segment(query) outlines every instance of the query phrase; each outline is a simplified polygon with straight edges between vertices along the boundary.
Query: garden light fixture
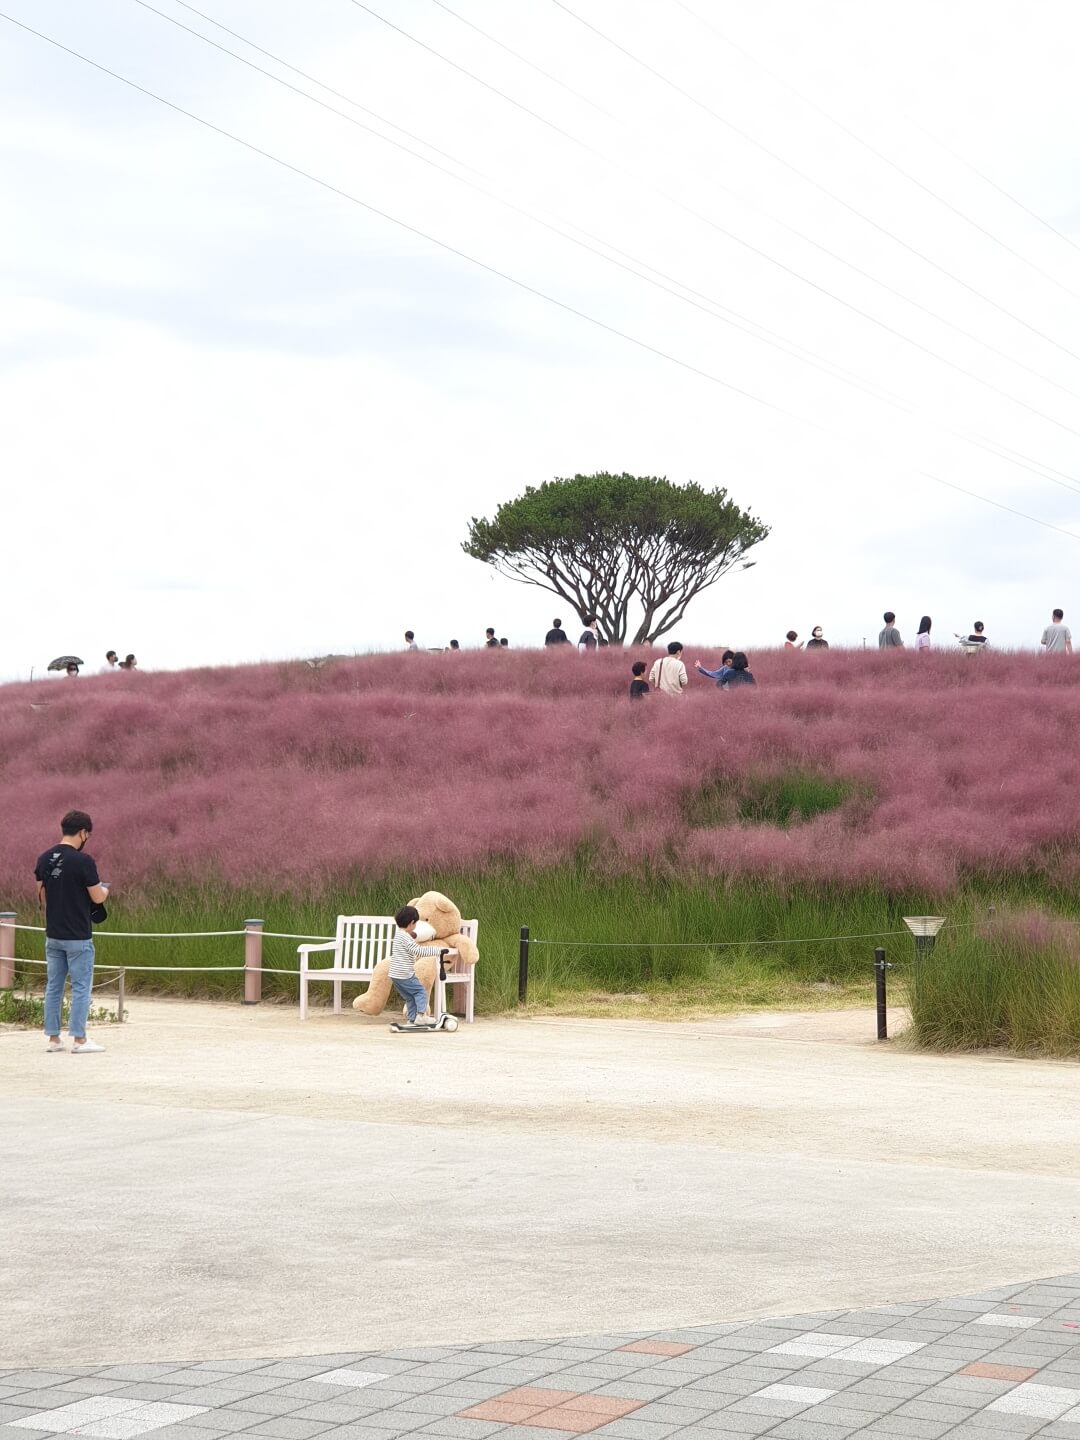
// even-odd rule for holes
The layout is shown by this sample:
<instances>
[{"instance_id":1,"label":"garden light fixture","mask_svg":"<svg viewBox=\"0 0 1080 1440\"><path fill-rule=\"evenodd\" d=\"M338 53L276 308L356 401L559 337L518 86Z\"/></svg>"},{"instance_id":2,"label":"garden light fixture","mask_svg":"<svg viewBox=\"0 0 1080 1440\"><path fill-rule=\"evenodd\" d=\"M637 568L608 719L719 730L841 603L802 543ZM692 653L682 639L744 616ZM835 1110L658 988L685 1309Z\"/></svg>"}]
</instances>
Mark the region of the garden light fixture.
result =
<instances>
[{"instance_id":1,"label":"garden light fixture","mask_svg":"<svg viewBox=\"0 0 1080 1440\"><path fill-rule=\"evenodd\" d=\"M932 952L938 931L946 923L945 917L933 916L904 916L904 923L913 935L917 959L926 957Z\"/></svg>"}]
</instances>

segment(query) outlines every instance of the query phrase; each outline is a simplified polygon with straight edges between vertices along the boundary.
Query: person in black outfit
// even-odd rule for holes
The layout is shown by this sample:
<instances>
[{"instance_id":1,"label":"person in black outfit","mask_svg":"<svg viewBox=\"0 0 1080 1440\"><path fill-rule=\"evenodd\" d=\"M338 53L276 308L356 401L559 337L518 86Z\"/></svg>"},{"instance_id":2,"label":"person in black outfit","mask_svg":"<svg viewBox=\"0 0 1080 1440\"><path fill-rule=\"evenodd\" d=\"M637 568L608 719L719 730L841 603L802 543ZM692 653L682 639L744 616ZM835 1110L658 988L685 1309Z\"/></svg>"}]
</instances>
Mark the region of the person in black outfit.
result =
<instances>
[{"instance_id":1,"label":"person in black outfit","mask_svg":"<svg viewBox=\"0 0 1080 1440\"><path fill-rule=\"evenodd\" d=\"M563 629L561 619L557 618L553 620L553 628L548 631L545 637L544 642L545 646L550 646L562 644L569 644L569 638Z\"/></svg>"},{"instance_id":2,"label":"person in black outfit","mask_svg":"<svg viewBox=\"0 0 1080 1440\"><path fill-rule=\"evenodd\" d=\"M108 886L101 884L95 862L84 850L93 827L89 814L73 809L61 819L62 841L39 856L35 869L39 902L45 909L47 979L45 1001L45 1027L48 1052L63 1052L60 1036L62 999L66 980L71 980L71 1003L69 1025L73 1054L101 1052L105 1048L86 1038L85 1029L91 997L94 956L92 929L94 915L108 897Z\"/></svg>"},{"instance_id":3,"label":"person in black outfit","mask_svg":"<svg viewBox=\"0 0 1080 1440\"><path fill-rule=\"evenodd\" d=\"M828 649L830 644L823 638L822 627L816 625L813 629L811 639L806 643L805 650L820 649Z\"/></svg>"},{"instance_id":4,"label":"person in black outfit","mask_svg":"<svg viewBox=\"0 0 1080 1440\"><path fill-rule=\"evenodd\" d=\"M496 637L496 633L493 627L487 627L485 634L485 648L499 648L499 642Z\"/></svg>"},{"instance_id":5,"label":"person in black outfit","mask_svg":"<svg viewBox=\"0 0 1080 1440\"><path fill-rule=\"evenodd\" d=\"M756 685L755 679L748 667L748 659L744 652L736 652L732 659L730 671L721 683L720 688L726 690L743 685Z\"/></svg>"},{"instance_id":6,"label":"person in black outfit","mask_svg":"<svg viewBox=\"0 0 1080 1440\"><path fill-rule=\"evenodd\" d=\"M650 694L650 685L645 678L646 662L638 661L632 665L632 678L629 689L629 699L638 700Z\"/></svg>"}]
</instances>

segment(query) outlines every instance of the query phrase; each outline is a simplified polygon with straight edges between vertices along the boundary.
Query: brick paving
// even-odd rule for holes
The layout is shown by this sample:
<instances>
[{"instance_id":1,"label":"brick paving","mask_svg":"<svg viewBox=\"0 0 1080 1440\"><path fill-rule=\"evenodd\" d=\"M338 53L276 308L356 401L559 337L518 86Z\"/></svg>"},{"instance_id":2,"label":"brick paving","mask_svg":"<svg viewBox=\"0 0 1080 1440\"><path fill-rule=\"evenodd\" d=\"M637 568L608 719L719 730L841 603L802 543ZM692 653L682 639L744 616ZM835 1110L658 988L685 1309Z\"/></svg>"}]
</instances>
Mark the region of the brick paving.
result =
<instances>
[{"instance_id":1,"label":"brick paving","mask_svg":"<svg viewBox=\"0 0 1080 1440\"><path fill-rule=\"evenodd\" d=\"M646 1333L421 1348L276 1359L184 1361L30 1370L0 1368L0 1440L38 1440L50 1436L85 1436L97 1440L226 1440L232 1436L285 1440L390 1440L407 1435L449 1440L552 1440L579 1433L616 1440L847 1440L851 1436L888 1440L1080 1440L1080 1273L958 1297Z\"/></svg>"}]
</instances>

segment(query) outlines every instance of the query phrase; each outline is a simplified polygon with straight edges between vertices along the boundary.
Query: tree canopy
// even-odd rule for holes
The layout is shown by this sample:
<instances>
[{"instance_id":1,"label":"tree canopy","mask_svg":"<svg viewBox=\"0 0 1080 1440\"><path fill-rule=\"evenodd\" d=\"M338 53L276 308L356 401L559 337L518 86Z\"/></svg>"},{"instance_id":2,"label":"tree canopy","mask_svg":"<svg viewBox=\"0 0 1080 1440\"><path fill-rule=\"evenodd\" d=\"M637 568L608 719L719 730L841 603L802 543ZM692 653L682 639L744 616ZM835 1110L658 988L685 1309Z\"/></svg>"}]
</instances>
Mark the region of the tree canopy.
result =
<instances>
[{"instance_id":1,"label":"tree canopy","mask_svg":"<svg viewBox=\"0 0 1080 1440\"><path fill-rule=\"evenodd\" d=\"M491 565L506 577L546 589L573 606L579 616L596 614L601 635L615 644L626 642L634 606L643 612L632 643L652 642L681 622L691 601L725 574L770 533L767 526L731 501L725 488L707 490L693 482L680 486L664 478L602 472L550 480L499 506L492 520L471 518L464 553Z\"/></svg>"}]
</instances>

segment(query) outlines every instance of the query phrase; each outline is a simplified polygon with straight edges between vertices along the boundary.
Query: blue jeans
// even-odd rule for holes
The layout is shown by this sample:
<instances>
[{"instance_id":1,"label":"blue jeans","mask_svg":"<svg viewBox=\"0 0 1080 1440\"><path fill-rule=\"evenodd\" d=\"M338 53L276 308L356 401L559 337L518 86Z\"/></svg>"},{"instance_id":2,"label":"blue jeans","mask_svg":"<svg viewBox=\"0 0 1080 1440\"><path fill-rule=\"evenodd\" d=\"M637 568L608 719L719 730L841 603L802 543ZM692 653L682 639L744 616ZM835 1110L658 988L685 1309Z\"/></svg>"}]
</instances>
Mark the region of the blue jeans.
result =
<instances>
[{"instance_id":1,"label":"blue jeans","mask_svg":"<svg viewBox=\"0 0 1080 1440\"><path fill-rule=\"evenodd\" d=\"M71 1002L68 1030L72 1038L85 1039L86 1023L90 1004L94 959L93 940L64 940L48 938L46 942L47 980L44 1007L44 1027L46 1035L52 1036L60 1034L62 1000L66 979L71 978Z\"/></svg>"},{"instance_id":2,"label":"blue jeans","mask_svg":"<svg viewBox=\"0 0 1080 1440\"><path fill-rule=\"evenodd\" d=\"M413 976L402 979L393 978L392 984L405 1003L408 1021L414 1022L418 1014L426 1014L428 1007L427 990L415 975Z\"/></svg>"}]
</instances>

